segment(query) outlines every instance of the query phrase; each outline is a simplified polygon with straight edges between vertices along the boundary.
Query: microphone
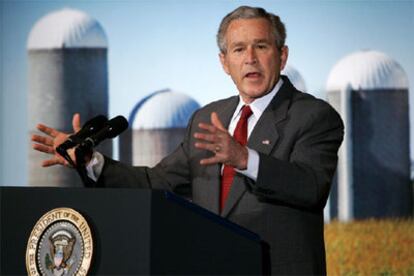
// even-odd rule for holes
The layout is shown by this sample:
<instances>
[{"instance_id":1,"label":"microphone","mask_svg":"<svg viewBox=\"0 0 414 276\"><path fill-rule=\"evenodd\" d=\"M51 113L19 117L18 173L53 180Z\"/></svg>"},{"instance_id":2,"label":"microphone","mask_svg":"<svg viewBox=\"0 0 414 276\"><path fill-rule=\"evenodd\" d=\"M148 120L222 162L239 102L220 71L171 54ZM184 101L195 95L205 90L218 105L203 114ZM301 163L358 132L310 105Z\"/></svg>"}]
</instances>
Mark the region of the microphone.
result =
<instances>
[{"instance_id":1,"label":"microphone","mask_svg":"<svg viewBox=\"0 0 414 276\"><path fill-rule=\"evenodd\" d=\"M121 133L128 128L128 121L122 116L118 116L106 122L102 128L88 137L82 142L80 144L77 149L83 152L86 152L97 146L102 141L109 138L113 138L117 136Z\"/></svg>"},{"instance_id":2,"label":"microphone","mask_svg":"<svg viewBox=\"0 0 414 276\"><path fill-rule=\"evenodd\" d=\"M105 124L108 120L106 116L102 115L99 115L89 120L85 123L80 131L74 134L69 136L67 140L58 146L56 149L57 152L62 155L66 153L67 150L79 144L86 138L95 133L99 130L105 126Z\"/></svg>"},{"instance_id":3,"label":"microphone","mask_svg":"<svg viewBox=\"0 0 414 276\"><path fill-rule=\"evenodd\" d=\"M75 150L75 154L77 162L75 165L77 171L86 187L95 187L95 182L88 178L85 166L86 161L85 158L87 155L92 153L92 149L98 145L99 143L108 138L114 138L126 129L128 128L128 123L126 119L122 116L118 116L105 122L103 126L100 130L96 131L83 140Z\"/></svg>"}]
</instances>

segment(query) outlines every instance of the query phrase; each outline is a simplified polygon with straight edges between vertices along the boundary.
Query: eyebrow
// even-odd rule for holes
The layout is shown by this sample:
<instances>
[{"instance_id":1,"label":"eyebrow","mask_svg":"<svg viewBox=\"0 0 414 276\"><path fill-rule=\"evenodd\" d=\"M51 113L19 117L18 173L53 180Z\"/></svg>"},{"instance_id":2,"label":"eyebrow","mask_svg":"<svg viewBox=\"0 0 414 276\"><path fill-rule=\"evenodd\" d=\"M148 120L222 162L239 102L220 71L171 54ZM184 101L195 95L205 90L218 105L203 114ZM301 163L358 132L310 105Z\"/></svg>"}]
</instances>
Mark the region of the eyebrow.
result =
<instances>
[{"instance_id":1,"label":"eyebrow","mask_svg":"<svg viewBox=\"0 0 414 276\"><path fill-rule=\"evenodd\" d=\"M255 42L253 43L266 43L270 44L272 42L267 39L258 39L253 41Z\"/></svg>"},{"instance_id":2,"label":"eyebrow","mask_svg":"<svg viewBox=\"0 0 414 276\"><path fill-rule=\"evenodd\" d=\"M257 39L253 40L253 42L254 44L263 43L271 44L271 42L267 39ZM233 48L243 46L247 45L246 44L245 42L236 42L234 43L233 43L228 47Z\"/></svg>"},{"instance_id":3,"label":"eyebrow","mask_svg":"<svg viewBox=\"0 0 414 276\"><path fill-rule=\"evenodd\" d=\"M245 42L240 41L238 42L234 42L228 46L233 47L242 46L246 44Z\"/></svg>"}]
</instances>

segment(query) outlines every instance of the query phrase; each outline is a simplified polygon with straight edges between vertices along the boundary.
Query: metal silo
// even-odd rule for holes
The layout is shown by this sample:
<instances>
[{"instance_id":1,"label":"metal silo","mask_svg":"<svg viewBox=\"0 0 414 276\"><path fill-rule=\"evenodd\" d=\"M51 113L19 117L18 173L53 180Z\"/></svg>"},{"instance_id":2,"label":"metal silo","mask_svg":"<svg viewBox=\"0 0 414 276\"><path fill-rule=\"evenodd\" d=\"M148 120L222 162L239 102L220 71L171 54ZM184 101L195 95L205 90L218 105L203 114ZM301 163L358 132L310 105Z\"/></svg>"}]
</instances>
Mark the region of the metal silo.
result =
<instances>
[{"instance_id":1,"label":"metal silo","mask_svg":"<svg viewBox=\"0 0 414 276\"><path fill-rule=\"evenodd\" d=\"M29 127L31 134L35 131L36 123L41 122L67 132L72 132L71 121L73 113L79 112L83 121L99 114L108 115L108 79L107 56L107 40L104 31L98 22L83 12L71 9L62 9L48 14L37 21L30 33L28 41L29 89ZM29 185L36 186L75 186L80 185L80 181L74 170L70 171L64 168L55 167L46 169L40 167L41 160L47 158L42 154L29 150ZM100 149L104 154L112 155L112 143L105 143Z\"/></svg>"},{"instance_id":2,"label":"metal silo","mask_svg":"<svg viewBox=\"0 0 414 276\"><path fill-rule=\"evenodd\" d=\"M131 128L120 137L120 159L125 162L130 163L136 166L153 166L158 163L161 159L173 151L183 139L186 127L189 120L194 111L200 107L198 103L190 97L184 94L172 91L167 89L153 93L138 102L132 111L129 120Z\"/></svg>"},{"instance_id":3,"label":"metal silo","mask_svg":"<svg viewBox=\"0 0 414 276\"><path fill-rule=\"evenodd\" d=\"M297 69L289 65L286 65L284 69L281 73L282 74L287 76L296 89L297 89L303 92L306 92L306 85L304 80L302 76Z\"/></svg>"},{"instance_id":4,"label":"metal silo","mask_svg":"<svg viewBox=\"0 0 414 276\"><path fill-rule=\"evenodd\" d=\"M332 215L346 221L354 218L383 217L403 217L410 216L412 211L412 188L410 182L409 131L408 80L403 68L395 61L383 53L376 51L360 51L347 56L342 59L334 66L329 75L327 83L327 93L329 102L338 110L344 120L345 128L345 137L339 153L339 160L337 174L337 186L331 204Z\"/></svg>"}]
</instances>

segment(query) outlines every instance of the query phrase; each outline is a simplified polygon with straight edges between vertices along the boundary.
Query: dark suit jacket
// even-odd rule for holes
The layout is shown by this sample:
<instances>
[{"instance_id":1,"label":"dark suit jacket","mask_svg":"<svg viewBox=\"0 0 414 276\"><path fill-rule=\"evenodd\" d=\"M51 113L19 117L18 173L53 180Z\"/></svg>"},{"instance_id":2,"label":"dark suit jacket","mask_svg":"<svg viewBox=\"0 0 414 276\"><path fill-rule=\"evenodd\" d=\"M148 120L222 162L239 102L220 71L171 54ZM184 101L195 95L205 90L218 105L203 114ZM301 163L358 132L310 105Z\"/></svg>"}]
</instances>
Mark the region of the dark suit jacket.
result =
<instances>
[{"instance_id":1,"label":"dark suit jacket","mask_svg":"<svg viewBox=\"0 0 414 276\"><path fill-rule=\"evenodd\" d=\"M323 208L327 199L331 182L337 163L337 151L343 137L343 124L338 114L325 102L305 93L296 90L287 78L283 76L284 84L264 112L249 137L248 146L259 153L260 159L258 177L256 182L240 174L236 174L228 199L220 215L258 234L270 246L271 274L325 274L326 270L323 231ZM213 153L195 148L193 133L198 130L197 123L210 121L210 114L215 110L224 124L228 125L239 100L238 95L230 98L211 103L196 112L189 123L184 140L175 151L164 159L155 168L133 167L124 165L110 159L106 159L103 171L98 181L101 186L113 187L126 186L174 190L183 185L192 185L192 201L215 213L219 213L220 165L200 166L199 161Z\"/></svg>"}]
</instances>

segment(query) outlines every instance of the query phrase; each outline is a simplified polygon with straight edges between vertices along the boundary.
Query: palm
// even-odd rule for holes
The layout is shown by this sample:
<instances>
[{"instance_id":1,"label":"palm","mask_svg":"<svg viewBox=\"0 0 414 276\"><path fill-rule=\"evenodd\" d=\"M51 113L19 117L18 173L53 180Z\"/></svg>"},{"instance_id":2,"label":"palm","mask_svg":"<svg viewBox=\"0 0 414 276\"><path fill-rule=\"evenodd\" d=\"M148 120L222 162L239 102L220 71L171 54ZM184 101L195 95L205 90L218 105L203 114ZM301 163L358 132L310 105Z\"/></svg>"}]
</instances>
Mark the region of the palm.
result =
<instances>
[{"instance_id":1,"label":"palm","mask_svg":"<svg viewBox=\"0 0 414 276\"><path fill-rule=\"evenodd\" d=\"M64 142L66 141L70 134L65 133L61 132L58 132L58 133L54 139L53 138L53 143L54 157L58 159L61 159L64 163L65 159L56 151L56 148Z\"/></svg>"},{"instance_id":2,"label":"palm","mask_svg":"<svg viewBox=\"0 0 414 276\"><path fill-rule=\"evenodd\" d=\"M196 132L193 136L199 140L195 144L195 148L204 149L213 152L214 156L200 160L200 164L205 165L217 164L220 163L232 166L243 170L247 168L248 149L237 142L229 133L220 120L216 112L211 113L211 124L204 123L200 123L199 128L206 132Z\"/></svg>"},{"instance_id":3,"label":"palm","mask_svg":"<svg viewBox=\"0 0 414 276\"><path fill-rule=\"evenodd\" d=\"M49 154L53 155L53 157L49 159L43 161L42 166L45 167L56 165L58 164L68 166L68 162L61 156L56 152L56 148L61 144L68 138L69 134L59 131L55 129L42 124L38 124L36 128L46 135L39 135L33 134L31 140L34 142L32 146L35 150ZM72 122L73 127L75 134L80 128L80 118L79 114L74 114ZM69 153L72 159L72 160L76 160L72 149Z\"/></svg>"}]
</instances>

